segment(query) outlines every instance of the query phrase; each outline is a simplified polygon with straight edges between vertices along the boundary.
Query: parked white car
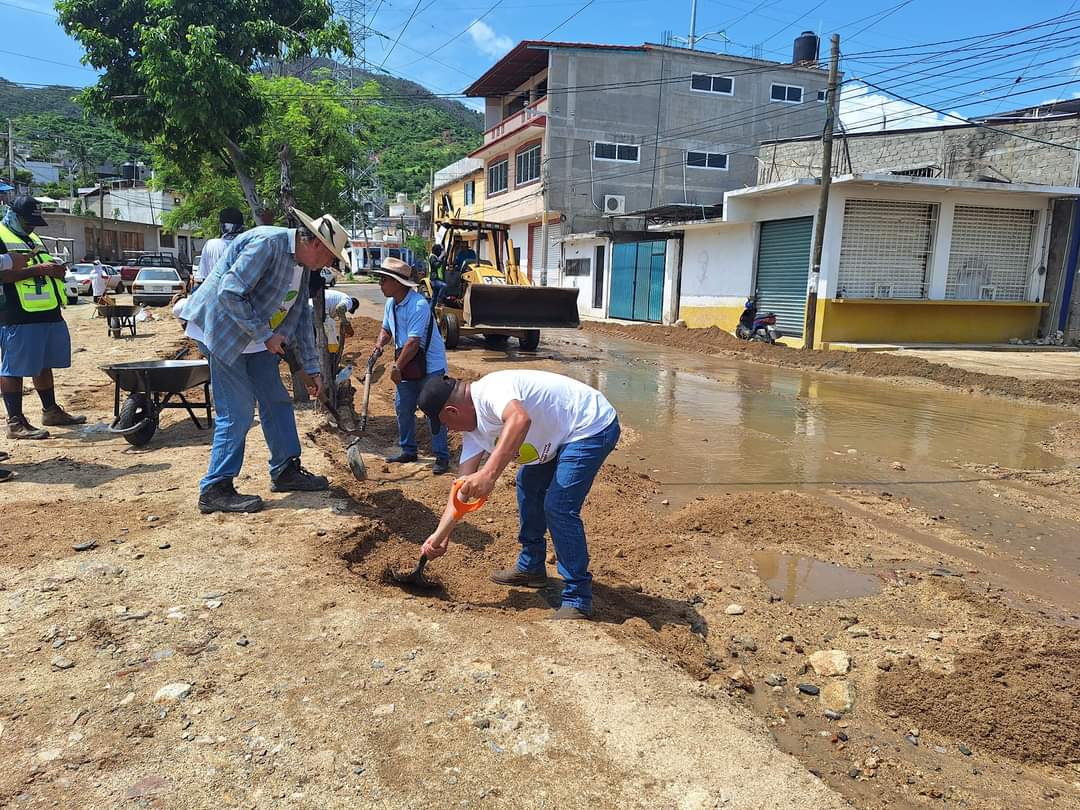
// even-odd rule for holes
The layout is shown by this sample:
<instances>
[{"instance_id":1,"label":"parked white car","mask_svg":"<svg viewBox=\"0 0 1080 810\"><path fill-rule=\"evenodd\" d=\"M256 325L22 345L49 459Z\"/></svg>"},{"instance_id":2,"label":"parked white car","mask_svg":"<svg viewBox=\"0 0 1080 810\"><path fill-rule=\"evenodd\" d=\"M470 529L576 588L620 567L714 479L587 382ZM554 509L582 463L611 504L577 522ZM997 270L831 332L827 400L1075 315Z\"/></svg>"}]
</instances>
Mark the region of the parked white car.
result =
<instances>
[{"instance_id":1,"label":"parked white car","mask_svg":"<svg viewBox=\"0 0 1080 810\"><path fill-rule=\"evenodd\" d=\"M65 277L65 292L67 303L70 305L77 304L79 295L79 286L75 276L69 271Z\"/></svg>"},{"instance_id":2,"label":"parked white car","mask_svg":"<svg viewBox=\"0 0 1080 810\"><path fill-rule=\"evenodd\" d=\"M132 285L132 296L135 304L163 305L167 304L178 294L184 291L186 286L178 271L165 268L148 268L139 271Z\"/></svg>"}]
</instances>

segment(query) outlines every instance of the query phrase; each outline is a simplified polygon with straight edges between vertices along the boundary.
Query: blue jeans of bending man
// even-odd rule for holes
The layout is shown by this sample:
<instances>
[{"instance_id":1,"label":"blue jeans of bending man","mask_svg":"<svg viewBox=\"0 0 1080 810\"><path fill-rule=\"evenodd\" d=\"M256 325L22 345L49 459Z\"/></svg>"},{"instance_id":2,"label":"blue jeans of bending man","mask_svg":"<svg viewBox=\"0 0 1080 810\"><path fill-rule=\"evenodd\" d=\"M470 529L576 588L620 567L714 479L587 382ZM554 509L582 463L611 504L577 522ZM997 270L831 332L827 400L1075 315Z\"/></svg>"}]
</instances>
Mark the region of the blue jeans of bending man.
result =
<instances>
[{"instance_id":1,"label":"blue jeans of bending man","mask_svg":"<svg viewBox=\"0 0 1080 810\"><path fill-rule=\"evenodd\" d=\"M446 369L430 373L420 380L411 381L403 380L396 385L395 406L399 435L399 445L403 454L417 455L418 451L416 436L416 414L418 397L426 381L433 378L440 378L446 374ZM432 434L433 453L437 461L449 463L449 453L447 427L441 424L439 432Z\"/></svg>"},{"instance_id":2,"label":"blue jeans of bending man","mask_svg":"<svg viewBox=\"0 0 1080 810\"><path fill-rule=\"evenodd\" d=\"M277 478L292 459L302 455L291 398L280 377L278 356L268 351L242 355L233 363L224 363L203 348L203 352L209 361L215 413L214 434L208 471L200 483L200 492L214 484L235 478L240 472L243 464L247 434L253 424L255 404L258 404L261 428L270 453L269 465L271 478Z\"/></svg>"},{"instance_id":3,"label":"blue jeans of bending man","mask_svg":"<svg viewBox=\"0 0 1080 810\"><path fill-rule=\"evenodd\" d=\"M564 582L562 604L588 612L592 610L592 585L585 531L580 512L596 476L604 461L617 444L621 431L617 417L608 427L593 436L564 445L553 459L545 464L521 466L517 475L517 495L520 519L518 571L543 575L545 571L546 532L550 531L557 559L557 569Z\"/></svg>"}]
</instances>

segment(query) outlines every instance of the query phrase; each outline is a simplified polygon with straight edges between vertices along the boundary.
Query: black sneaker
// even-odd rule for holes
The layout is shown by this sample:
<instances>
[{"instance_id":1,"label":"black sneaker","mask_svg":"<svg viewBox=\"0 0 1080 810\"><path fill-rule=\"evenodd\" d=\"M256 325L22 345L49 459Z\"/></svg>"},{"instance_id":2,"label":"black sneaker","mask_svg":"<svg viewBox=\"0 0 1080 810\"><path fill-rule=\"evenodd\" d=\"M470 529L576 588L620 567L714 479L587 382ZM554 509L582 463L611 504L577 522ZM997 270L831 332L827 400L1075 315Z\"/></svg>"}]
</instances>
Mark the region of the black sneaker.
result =
<instances>
[{"instance_id":1,"label":"black sneaker","mask_svg":"<svg viewBox=\"0 0 1080 810\"><path fill-rule=\"evenodd\" d=\"M262 498L256 495L242 495L236 492L232 481L227 480L215 483L200 493L198 504L201 513L206 514L215 512L236 513L251 513L260 511L263 507Z\"/></svg>"},{"instance_id":2,"label":"black sneaker","mask_svg":"<svg viewBox=\"0 0 1080 810\"><path fill-rule=\"evenodd\" d=\"M433 463L432 470L432 474L436 476L440 476L449 472L450 469L449 460L437 460Z\"/></svg>"},{"instance_id":3,"label":"black sneaker","mask_svg":"<svg viewBox=\"0 0 1080 810\"><path fill-rule=\"evenodd\" d=\"M419 457L415 454L401 453L399 455L385 458L385 462L390 464L401 463L412 463L417 461Z\"/></svg>"},{"instance_id":4,"label":"black sneaker","mask_svg":"<svg viewBox=\"0 0 1080 810\"><path fill-rule=\"evenodd\" d=\"M329 480L323 476L314 475L301 466L299 458L295 458L290 461L288 466L273 480L271 488L272 492L308 491L324 491L329 489Z\"/></svg>"}]
</instances>

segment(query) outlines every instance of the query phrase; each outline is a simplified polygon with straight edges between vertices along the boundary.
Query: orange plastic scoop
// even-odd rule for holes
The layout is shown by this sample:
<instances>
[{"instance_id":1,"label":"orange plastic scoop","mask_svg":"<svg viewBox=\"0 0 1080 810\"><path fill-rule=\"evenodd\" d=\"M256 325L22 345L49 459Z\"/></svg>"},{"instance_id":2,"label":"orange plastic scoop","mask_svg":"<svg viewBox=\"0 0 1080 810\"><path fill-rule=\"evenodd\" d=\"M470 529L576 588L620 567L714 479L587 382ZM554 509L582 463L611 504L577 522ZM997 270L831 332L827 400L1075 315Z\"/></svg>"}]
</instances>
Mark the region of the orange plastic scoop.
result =
<instances>
[{"instance_id":1,"label":"orange plastic scoop","mask_svg":"<svg viewBox=\"0 0 1080 810\"><path fill-rule=\"evenodd\" d=\"M463 483L463 479L454 480L451 491L451 502L455 515L455 519L459 520L466 514L477 510L485 505L487 498L480 498L474 501L465 501L461 500L459 493L461 487Z\"/></svg>"}]
</instances>

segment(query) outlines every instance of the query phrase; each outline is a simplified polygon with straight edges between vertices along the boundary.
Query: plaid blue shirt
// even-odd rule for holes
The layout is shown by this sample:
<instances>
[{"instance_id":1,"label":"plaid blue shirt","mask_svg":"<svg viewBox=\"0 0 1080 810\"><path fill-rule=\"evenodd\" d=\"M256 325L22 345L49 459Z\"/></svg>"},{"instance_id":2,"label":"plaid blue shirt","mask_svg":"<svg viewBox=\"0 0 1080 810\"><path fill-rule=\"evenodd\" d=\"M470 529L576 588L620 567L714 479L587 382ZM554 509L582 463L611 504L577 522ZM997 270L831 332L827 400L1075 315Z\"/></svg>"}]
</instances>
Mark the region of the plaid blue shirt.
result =
<instances>
[{"instance_id":1,"label":"plaid blue shirt","mask_svg":"<svg viewBox=\"0 0 1080 810\"><path fill-rule=\"evenodd\" d=\"M250 229L233 240L206 280L191 296L184 308L185 319L196 324L204 332L204 343L211 354L230 364L239 359L245 346L254 341L262 343L275 334L281 335L296 351L305 371L311 374L319 373L320 366L315 345L311 309L307 304L309 271L302 273L298 299L276 330L270 328L270 319L279 309L291 286L295 267L295 230L269 226Z\"/></svg>"}]
</instances>

